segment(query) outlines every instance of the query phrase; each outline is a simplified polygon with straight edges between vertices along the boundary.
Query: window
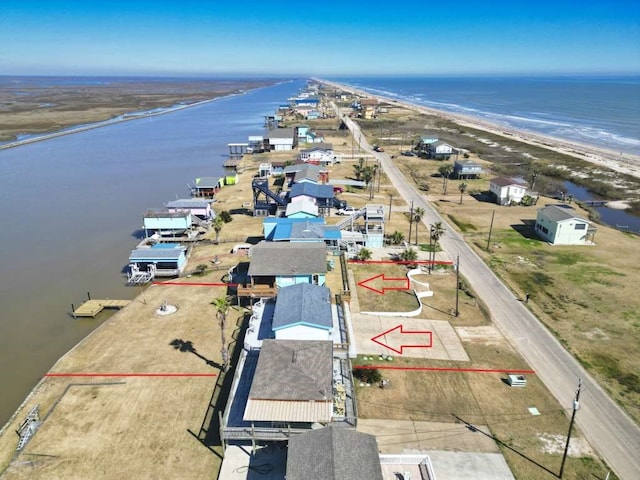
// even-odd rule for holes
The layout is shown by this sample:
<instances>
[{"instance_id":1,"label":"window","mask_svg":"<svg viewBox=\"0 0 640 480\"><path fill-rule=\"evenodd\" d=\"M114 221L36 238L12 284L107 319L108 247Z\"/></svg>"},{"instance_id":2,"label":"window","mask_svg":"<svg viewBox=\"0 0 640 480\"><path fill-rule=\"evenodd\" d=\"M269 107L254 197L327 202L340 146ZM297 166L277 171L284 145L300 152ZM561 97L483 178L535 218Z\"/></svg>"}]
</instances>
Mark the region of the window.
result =
<instances>
[{"instance_id":1,"label":"window","mask_svg":"<svg viewBox=\"0 0 640 480\"><path fill-rule=\"evenodd\" d=\"M582 223L576 223L575 228L575 230L585 230L586 228L586 224Z\"/></svg>"}]
</instances>

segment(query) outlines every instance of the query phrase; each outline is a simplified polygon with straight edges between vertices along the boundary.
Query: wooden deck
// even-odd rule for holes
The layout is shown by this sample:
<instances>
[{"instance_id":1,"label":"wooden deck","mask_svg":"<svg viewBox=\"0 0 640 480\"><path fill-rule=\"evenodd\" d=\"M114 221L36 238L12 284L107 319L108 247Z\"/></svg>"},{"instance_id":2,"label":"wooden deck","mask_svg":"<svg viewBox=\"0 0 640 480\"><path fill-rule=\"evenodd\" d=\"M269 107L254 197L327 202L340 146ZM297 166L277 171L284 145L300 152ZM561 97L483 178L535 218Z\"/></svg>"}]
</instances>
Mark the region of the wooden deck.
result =
<instances>
[{"instance_id":1,"label":"wooden deck","mask_svg":"<svg viewBox=\"0 0 640 480\"><path fill-rule=\"evenodd\" d=\"M121 300L99 299L94 299L92 300L88 300L73 310L72 314L74 318L81 317L95 317L104 309L121 309L132 302L129 300Z\"/></svg>"}]
</instances>

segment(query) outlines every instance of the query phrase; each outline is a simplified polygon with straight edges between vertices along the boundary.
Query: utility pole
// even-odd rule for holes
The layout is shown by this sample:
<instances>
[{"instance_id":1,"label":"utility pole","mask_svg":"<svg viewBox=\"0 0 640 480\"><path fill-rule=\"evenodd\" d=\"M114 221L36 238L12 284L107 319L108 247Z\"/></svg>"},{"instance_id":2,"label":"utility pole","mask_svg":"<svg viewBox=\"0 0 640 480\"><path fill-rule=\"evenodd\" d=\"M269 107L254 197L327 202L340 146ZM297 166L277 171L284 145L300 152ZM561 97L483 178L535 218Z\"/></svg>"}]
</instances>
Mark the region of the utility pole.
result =
<instances>
[{"instance_id":1,"label":"utility pole","mask_svg":"<svg viewBox=\"0 0 640 480\"><path fill-rule=\"evenodd\" d=\"M435 259L433 251L435 247L433 240L433 226L431 223L429 233L429 249L428 256L429 260L428 267L428 273L431 274L432 268L432 258Z\"/></svg>"},{"instance_id":2,"label":"utility pole","mask_svg":"<svg viewBox=\"0 0 640 480\"><path fill-rule=\"evenodd\" d=\"M487 251L490 251L490 244L492 232L493 225L495 213L495 209L492 213L491 221L487 244Z\"/></svg>"},{"instance_id":3,"label":"utility pole","mask_svg":"<svg viewBox=\"0 0 640 480\"><path fill-rule=\"evenodd\" d=\"M393 194L390 194L389 206L388 217L388 221L392 220L391 219L391 212L392 208Z\"/></svg>"},{"instance_id":4,"label":"utility pole","mask_svg":"<svg viewBox=\"0 0 640 480\"><path fill-rule=\"evenodd\" d=\"M459 292L460 288L459 277L459 269L460 261L459 256L458 254L456 261L456 296L455 313L455 317L459 317Z\"/></svg>"},{"instance_id":5,"label":"utility pole","mask_svg":"<svg viewBox=\"0 0 640 480\"><path fill-rule=\"evenodd\" d=\"M411 240L412 230L413 216L413 212L414 204L413 199L411 203L410 214L410 224L408 240L408 244L410 244Z\"/></svg>"},{"instance_id":6,"label":"utility pole","mask_svg":"<svg viewBox=\"0 0 640 480\"><path fill-rule=\"evenodd\" d=\"M562 479L565 463L568 452L573 426L577 410L579 409L579 399L582 385L582 381L580 378L579 380L575 398L573 402L573 410L571 418L565 447L562 461L558 478Z\"/></svg>"}]
</instances>

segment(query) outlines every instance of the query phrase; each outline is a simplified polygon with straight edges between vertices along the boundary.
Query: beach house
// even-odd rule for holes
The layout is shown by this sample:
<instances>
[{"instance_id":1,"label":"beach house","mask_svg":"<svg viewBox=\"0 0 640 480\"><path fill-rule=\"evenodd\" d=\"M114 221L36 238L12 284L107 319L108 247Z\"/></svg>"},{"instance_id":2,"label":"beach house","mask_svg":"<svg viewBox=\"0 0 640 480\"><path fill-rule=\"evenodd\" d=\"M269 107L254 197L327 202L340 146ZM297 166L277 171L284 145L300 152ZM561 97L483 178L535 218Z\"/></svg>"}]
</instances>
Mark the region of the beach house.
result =
<instances>
[{"instance_id":1,"label":"beach house","mask_svg":"<svg viewBox=\"0 0 640 480\"><path fill-rule=\"evenodd\" d=\"M554 245L582 245L593 244L596 228L593 223L576 215L576 211L567 205L548 205L538 210L535 226L535 233L548 242Z\"/></svg>"},{"instance_id":2,"label":"beach house","mask_svg":"<svg viewBox=\"0 0 640 480\"><path fill-rule=\"evenodd\" d=\"M311 148L301 150L299 156L301 161L325 166L340 162L340 159L333 150L331 144L319 144Z\"/></svg>"},{"instance_id":3,"label":"beach house","mask_svg":"<svg viewBox=\"0 0 640 480\"><path fill-rule=\"evenodd\" d=\"M308 283L318 285L325 285L327 266L327 254L324 244L317 242L299 242L294 243L261 241L251 249L250 260L248 275L251 286L260 285L266 285L270 287L281 287L301 283Z\"/></svg>"},{"instance_id":4,"label":"beach house","mask_svg":"<svg viewBox=\"0 0 640 480\"><path fill-rule=\"evenodd\" d=\"M333 345L331 341L265 339L262 344L243 416L243 421L258 422L268 425L275 422L288 424L296 423L298 428L310 428L313 423L326 423L331 421L333 413Z\"/></svg>"},{"instance_id":5,"label":"beach house","mask_svg":"<svg viewBox=\"0 0 640 480\"><path fill-rule=\"evenodd\" d=\"M294 128L276 128L269 131L267 136L270 150L273 151L280 151L293 150L297 143L296 133Z\"/></svg>"},{"instance_id":6,"label":"beach house","mask_svg":"<svg viewBox=\"0 0 640 480\"><path fill-rule=\"evenodd\" d=\"M323 286L308 284L297 284L284 287L279 289L272 321L272 328L276 339L293 340L330 340L333 328L333 322L330 293L329 289Z\"/></svg>"},{"instance_id":7,"label":"beach house","mask_svg":"<svg viewBox=\"0 0 640 480\"><path fill-rule=\"evenodd\" d=\"M483 167L481 163L475 162L471 160L454 160L454 167L453 176L459 179L478 178L483 172Z\"/></svg>"},{"instance_id":8,"label":"beach house","mask_svg":"<svg viewBox=\"0 0 640 480\"><path fill-rule=\"evenodd\" d=\"M199 177L194 179L194 184L191 188L191 193L193 197L208 198L213 199L215 195L220 189L224 184L224 178L216 177Z\"/></svg>"},{"instance_id":9,"label":"beach house","mask_svg":"<svg viewBox=\"0 0 640 480\"><path fill-rule=\"evenodd\" d=\"M192 213L188 210L179 210L173 211L162 209L148 209L143 216L143 226L146 238L156 233L163 236L177 236L185 234L192 226Z\"/></svg>"},{"instance_id":10,"label":"beach house","mask_svg":"<svg viewBox=\"0 0 640 480\"><path fill-rule=\"evenodd\" d=\"M458 152L454 148L454 147L447 143L442 141L436 141L431 143L426 146L426 150L427 158L436 159L449 159L452 155L456 155Z\"/></svg>"},{"instance_id":11,"label":"beach house","mask_svg":"<svg viewBox=\"0 0 640 480\"><path fill-rule=\"evenodd\" d=\"M174 201L167 202L166 207L169 212L188 211L190 212L192 216L196 216L204 220L212 219L215 218L215 213L211 208L211 201L206 199L196 198L191 198L187 199L178 199Z\"/></svg>"},{"instance_id":12,"label":"beach house","mask_svg":"<svg viewBox=\"0 0 640 480\"><path fill-rule=\"evenodd\" d=\"M160 244L156 244L150 247L133 249L129 257L129 269L144 272L153 272L155 276L163 277L172 276L178 276L183 272L187 262L186 253L186 247L172 243L164 243Z\"/></svg>"},{"instance_id":13,"label":"beach house","mask_svg":"<svg viewBox=\"0 0 640 480\"><path fill-rule=\"evenodd\" d=\"M331 207L333 206L334 190L332 185L311 183L309 182L302 182L300 183L295 183L291 188L289 195L291 203L310 200L318 207L320 215L328 214Z\"/></svg>"},{"instance_id":14,"label":"beach house","mask_svg":"<svg viewBox=\"0 0 640 480\"><path fill-rule=\"evenodd\" d=\"M504 177L497 177L490 180L489 190L490 194L496 203L500 205L507 205L520 203L527 192L527 185L525 182Z\"/></svg>"},{"instance_id":15,"label":"beach house","mask_svg":"<svg viewBox=\"0 0 640 480\"><path fill-rule=\"evenodd\" d=\"M391 477L383 477L377 440L375 436L342 426L328 425L328 426L290 437L288 444L286 475L287 480L306 480L310 479L319 480L382 480L388 478L412 480L412 476L401 473L396 473ZM433 478L420 476L415 478Z\"/></svg>"}]
</instances>

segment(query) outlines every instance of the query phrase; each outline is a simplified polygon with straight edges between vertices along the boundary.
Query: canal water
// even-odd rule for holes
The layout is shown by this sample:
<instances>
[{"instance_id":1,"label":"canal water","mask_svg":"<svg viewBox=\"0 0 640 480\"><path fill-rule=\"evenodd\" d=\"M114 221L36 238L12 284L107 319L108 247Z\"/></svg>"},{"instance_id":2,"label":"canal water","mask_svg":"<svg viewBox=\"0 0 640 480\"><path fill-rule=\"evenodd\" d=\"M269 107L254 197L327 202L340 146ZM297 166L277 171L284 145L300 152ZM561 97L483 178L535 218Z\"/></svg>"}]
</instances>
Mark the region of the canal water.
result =
<instances>
[{"instance_id":1,"label":"canal water","mask_svg":"<svg viewBox=\"0 0 640 480\"><path fill-rule=\"evenodd\" d=\"M141 229L143 212L149 207L161 207L169 200L187 197L194 178L201 176L219 176L228 153L227 142L246 142L248 136L263 134L264 115L274 114L278 106L304 86L304 81L298 80L255 90L168 114L121 123L0 151L0 309L0 427L4 425L27 394L56 360L103 322L106 316L95 319L73 319L69 314L72 305L84 301L89 290L94 298L133 298L140 290L125 286L122 272L131 250L137 243L136 232Z\"/></svg>"},{"instance_id":2,"label":"canal water","mask_svg":"<svg viewBox=\"0 0 640 480\"><path fill-rule=\"evenodd\" d=\"M640 217L631 214L624 210L616 209L605 206L594 206L594 210L598 212L601 222L605 224L623 231L636 233L640 233ZM568 181L564 181L564 187L567 193L577 200L588 202L603 200L602 198L595 195L585 188Z\"/></svg>"}]
</instances>

